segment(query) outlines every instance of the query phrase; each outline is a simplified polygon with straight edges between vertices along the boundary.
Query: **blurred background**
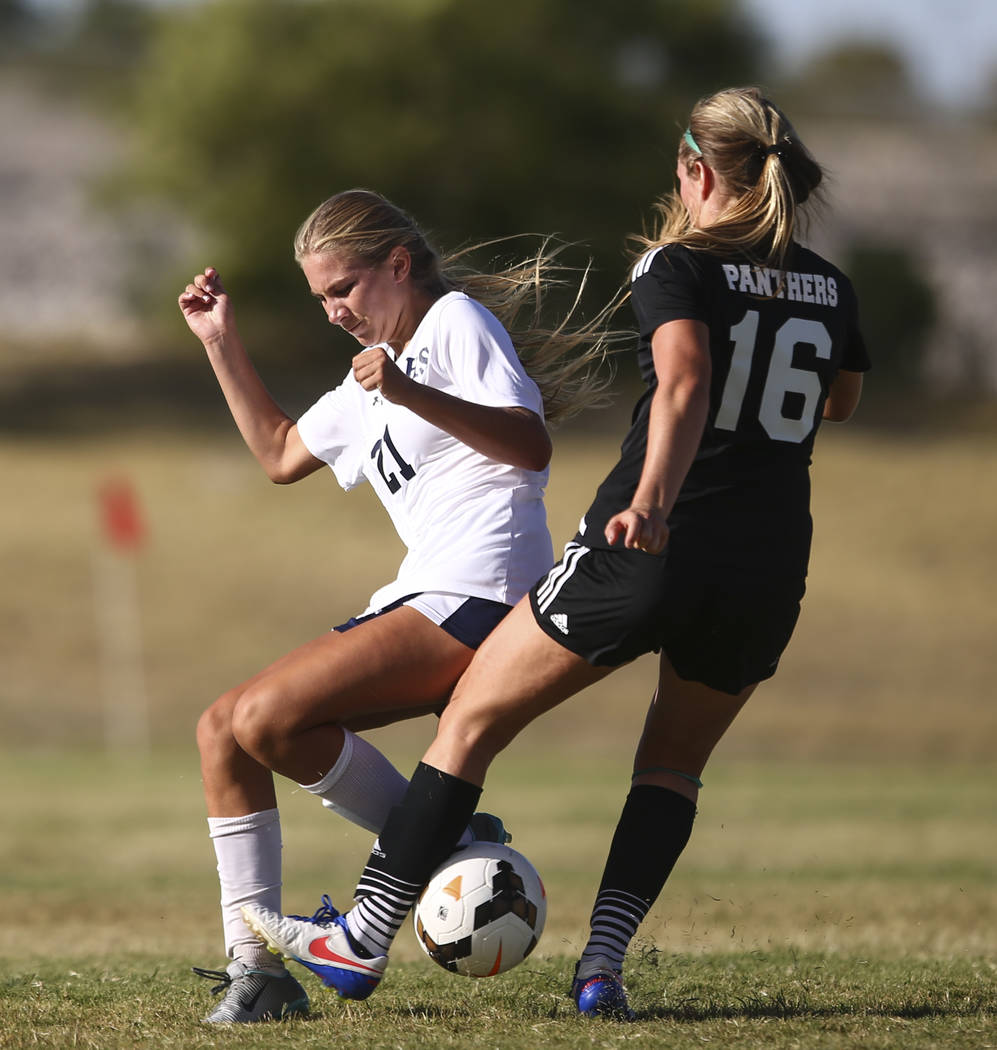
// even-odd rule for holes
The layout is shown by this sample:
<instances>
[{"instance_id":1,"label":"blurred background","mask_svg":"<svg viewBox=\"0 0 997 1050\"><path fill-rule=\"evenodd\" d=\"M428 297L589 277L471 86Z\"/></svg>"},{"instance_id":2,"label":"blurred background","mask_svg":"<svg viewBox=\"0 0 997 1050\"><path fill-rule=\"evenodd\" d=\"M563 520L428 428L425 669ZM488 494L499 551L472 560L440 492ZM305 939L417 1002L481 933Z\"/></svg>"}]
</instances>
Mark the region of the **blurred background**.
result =
<instances>
[{"instance_id":1,"label":"blurred background","mask_svg":"<svg viewBox=\"0 0 997 1050\"><path fill-rule=\"evenodd\" d=\"M175 298L192 273L214 264L232 292L245 338L270 390L295 415L344 374L352 348L313 306L290 251L292 232L317 202L344 187L371 186L411 211L443 250L521 232L558 233L595 264L586 310L611 297L627 271L626 234L640 230L654 200L672 185L675 147L694 99L719 87L756 82L781 103L830 176L830 207L812 225L809 240L854 277L875 366L858 419L818 441L815 496L817 535L807 610L782 670L722 745L732 754L805 757L991 760L997 740L993 678L997 414L997 7L989 0L710 0L629 0L624 4L507 0L498 7L458 0L0 0L0 557L0 719L7 748L190 749L196 714L225 688L356 610L393 573L401 552L381 510L362 492L345 497L327 474L289 491L271 487L239 440L199 347L181 320ZM566 540L622 437L637 382L633 361L619 362L617 406L558 431L549 505L555 544ZM611 749L625 767L655 669L646 661L622 673L612 696L627 697L622 724L556 719L536 736L573 731L579 748ZM402 728L398 746L419 754L432 726ZM608 695L590 691L589 708L604 713Z\"/></svg>"}]
</instances>

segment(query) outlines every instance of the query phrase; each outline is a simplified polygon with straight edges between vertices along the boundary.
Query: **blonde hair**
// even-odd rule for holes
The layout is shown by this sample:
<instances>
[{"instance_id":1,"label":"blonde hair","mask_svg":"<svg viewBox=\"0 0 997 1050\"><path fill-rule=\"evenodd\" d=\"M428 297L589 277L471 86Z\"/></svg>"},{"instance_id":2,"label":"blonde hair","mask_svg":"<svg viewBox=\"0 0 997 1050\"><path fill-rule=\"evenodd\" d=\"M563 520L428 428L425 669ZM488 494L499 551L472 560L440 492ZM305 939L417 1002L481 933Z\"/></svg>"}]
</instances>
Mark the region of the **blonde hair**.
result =
<instances>
[{"instance_id":1,"label":"blonde hair","mask_svg":"<svg viewBox=\"0 0 997 1050\"><path fill-rule=\"evenodd\" d=\"M522 364L541 390L546 422L557 423L589 407L600 407L608 403L612 373L603 366L609 353L633 333L610 329L609 322L619 303L612 303L587 322L575 321L589 271L561 263L561 255L569 246L544 236L534 255L492 273L481 272L463 262L469 254L513 238L470 246L441 259L413 219L390 201L370 190L354 189L337 194L319 205L300 227L293 242L296 261L313 254L337 254L369 266L381 265L397 245L405 246L411 259L411 279L418 289L435 298L455 289L466 293L491 311L507 330ZM544 300L549 290L578 282L574 302L555 327L542 325Z\"/></svg>"},{"instance_id":2,"label":"blonde hair","mask_svg":"<svg viewBox=\"0 0 997 1050\"><path fill-rule=\"evenodd\" d=\"M704 228L695 227L676 189L655 205L655 233L633 236L638 253L667 242L722 254L746 255L758 263L781 268L801 220L801 205L817 195L824 173L782 111L755 87L722 90L697 102L690 115L688 128L678 144L678 162L691 171L697 159L709 166L732 199L717 221Z\"/></svg>"}]
</instances>

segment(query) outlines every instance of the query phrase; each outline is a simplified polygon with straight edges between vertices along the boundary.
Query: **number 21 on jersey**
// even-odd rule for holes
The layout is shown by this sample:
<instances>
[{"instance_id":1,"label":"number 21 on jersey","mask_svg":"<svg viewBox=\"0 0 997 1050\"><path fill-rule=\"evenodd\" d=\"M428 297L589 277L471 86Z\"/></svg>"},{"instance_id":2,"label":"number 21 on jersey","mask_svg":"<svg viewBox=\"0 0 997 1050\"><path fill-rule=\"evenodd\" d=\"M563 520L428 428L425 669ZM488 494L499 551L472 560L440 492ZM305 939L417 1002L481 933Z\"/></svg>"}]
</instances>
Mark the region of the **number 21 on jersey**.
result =
<instances>
[{"instance_id":1,"label":"number 21 on jersey","mask_svg":"<svg viewBox=\"0 0 997 1050\"><path fill-rule=\"evenodd\" d=\"M376 441L369 456L376 462L377 469L391 494L396 494L401 487L402 482L399 477L405 481L410 480L416 473L415 469L404 459L395 446L386 426L383 435ZM385 465L385 450L389 454L393 464Z\"/></svg>"},{"instance_id":2,"label":"number 21 on jersey","mask_svg":"<svg viewBox=\"0 0 997 1050\"><path fill-rule=\"evenodd\" d=\"M815 427L822 394L820 378L814 371L792 365L795 348L801 344L812 346L818 358L830 360L833 340L822 322L794 317L785 321L776 331L759 408L759 422L771 439L797 443L804 441ZM760 314L750 309L741 321L731 327L730 334L733 347L730 366L715 423L716 428L733 431L737 428L749 379L755 360ZM784 415L788 393L802 396L802 409L798 416Z\"/></svg>"}]
</instances>

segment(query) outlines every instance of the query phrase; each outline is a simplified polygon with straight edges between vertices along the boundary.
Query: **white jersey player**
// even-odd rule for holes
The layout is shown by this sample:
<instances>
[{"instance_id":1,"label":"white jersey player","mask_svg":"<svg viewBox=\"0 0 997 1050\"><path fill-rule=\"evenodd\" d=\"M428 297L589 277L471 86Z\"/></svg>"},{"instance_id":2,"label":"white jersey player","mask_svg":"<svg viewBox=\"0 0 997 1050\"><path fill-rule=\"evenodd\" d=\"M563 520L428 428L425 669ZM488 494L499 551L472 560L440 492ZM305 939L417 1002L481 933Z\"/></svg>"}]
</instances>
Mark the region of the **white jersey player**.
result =
<instances>
[{"instance_id":1,"label":"white jersey player","mask_svg":"<svg viewBox=\"0 0 997 1050\"><path fill-rule=\"evenodd\" d=\"M239 909L249 902L280 909L281 837L272 772L291 778L333 811L377 832L408 783L357 731L443 709L479 643L554 560L542 500L551 450L544 407L580 409L600 395L605 381L585 363L601 358L606 339L601 322L556 327L553 335L515 328L515 319L554 263L546 244L535 257L496 276L465 271L455 280L408 215L374 192L352 189L327 200L305 221L295 239L295 257L330 322L350 333L362 346L342 384L318 400L297 422L286 415L267 393L241 342L228 296L214 268L197 275L178 299L188 325L201 340L243 439L274 482L296 482L328 464L345 490L368 480L383 502L408 550L395 580L376 591L366 611L291 652L216 700L198 721L198 740L210 831L218 862L227 964L225 971L197 970L226 994L205 1020L214 1023L249 1023L306 1011L309 1003L302 987L246 928ZM498 819L477 813L466 833L501 840L506 836ZM546 386L541 390L520 361L536 353Z\"/></svg>"},{"instance_id":2,"label":"white jersey player","mask_svg":"<svg viewBox=\"0 0 997 1050\"><path fill-rule=\"evenodd\" d=\"M514 604L551 565L553 558L542 500L548 470L528 470L489 458L417 414L386 399L379 390L366 391L351 373L339 387L325 395L297 421L299 434L312 455L330 464L344 490L368 480L387 510L408 552L394 581L373 594L368 613L416 592L441 592ZM516 355L510 337L494 315L462 292L452 291L434 302L397 358L391 348L385 348L397 368L414 381L478 405L518 406L543 418L542 396Z\"/></svg>"}]
</instances>

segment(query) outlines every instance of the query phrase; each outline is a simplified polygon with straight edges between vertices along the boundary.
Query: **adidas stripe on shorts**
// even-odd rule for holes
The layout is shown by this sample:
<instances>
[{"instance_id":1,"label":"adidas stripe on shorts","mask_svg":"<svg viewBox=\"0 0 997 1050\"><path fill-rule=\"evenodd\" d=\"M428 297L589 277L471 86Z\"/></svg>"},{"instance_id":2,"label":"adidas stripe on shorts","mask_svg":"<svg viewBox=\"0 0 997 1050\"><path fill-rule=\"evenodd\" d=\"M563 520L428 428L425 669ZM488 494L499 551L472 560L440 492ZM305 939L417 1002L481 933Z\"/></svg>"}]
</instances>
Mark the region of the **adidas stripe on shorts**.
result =
<instances>
[{"instance_id":1,"label":"adidas stripe on shorts","mask_svg":"<svg viewBox=\"0 0 997 1050\"><path fill-rule=\"evenodd\" d=\"M672 543L661 556L632 550L588 548L576 539L566 545L563 557L530 591L530 601L537 624L556 642L597 666L619 666L649 652L663 651L680 678L699 682L732 695L752 684L772 676L795 627L804 591L802 578L773 567L753 566L749 573L735 567L712 564L696 556L695 550Z\"/></svg>"}]
</instances>

